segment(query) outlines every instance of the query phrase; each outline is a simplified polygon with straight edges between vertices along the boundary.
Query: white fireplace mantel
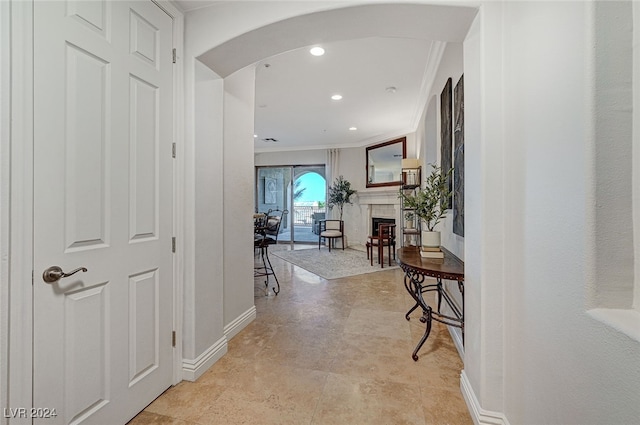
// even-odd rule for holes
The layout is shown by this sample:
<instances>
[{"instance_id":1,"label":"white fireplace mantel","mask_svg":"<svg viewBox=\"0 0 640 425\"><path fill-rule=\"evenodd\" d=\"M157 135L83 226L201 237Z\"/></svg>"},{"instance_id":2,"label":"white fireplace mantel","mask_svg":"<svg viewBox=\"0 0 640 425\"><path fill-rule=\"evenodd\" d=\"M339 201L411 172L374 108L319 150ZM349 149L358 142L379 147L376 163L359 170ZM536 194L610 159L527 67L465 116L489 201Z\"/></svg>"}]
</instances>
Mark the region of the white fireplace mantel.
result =
<instances>
[{"instance_id":1,"label":"white fireplace mantel","mask_svg":"<svg viewBox=\"0 0 640 425\"><path fill-rule=\"evenodd\" d=\"M369 205L373 204L388 205L392 205L399 204L399 200L398 196L399 190L397 187L393 187L390 189L373 189L361 190L357 192L357 202L361 205Z\"/></svg>"},{"instance_id":2,"label":"white fireplace mantel","mask_svg":"<svg viewBox=\"0 0 640 425\"><path fill-rule=\"evenodd\" d=\"M389 188L360 190L357 192L358 196L356 202L364 208L360 224L362 232L361 234L365 235L365 239L362 243L366 242L366 236L371 234L371 220L373 216L372 212L377 205L386 205L393 206L394 210L393 215L397 224L401 221L400 201L398 197L399 188L394 186Z\"/></svg>"}]
</instances>

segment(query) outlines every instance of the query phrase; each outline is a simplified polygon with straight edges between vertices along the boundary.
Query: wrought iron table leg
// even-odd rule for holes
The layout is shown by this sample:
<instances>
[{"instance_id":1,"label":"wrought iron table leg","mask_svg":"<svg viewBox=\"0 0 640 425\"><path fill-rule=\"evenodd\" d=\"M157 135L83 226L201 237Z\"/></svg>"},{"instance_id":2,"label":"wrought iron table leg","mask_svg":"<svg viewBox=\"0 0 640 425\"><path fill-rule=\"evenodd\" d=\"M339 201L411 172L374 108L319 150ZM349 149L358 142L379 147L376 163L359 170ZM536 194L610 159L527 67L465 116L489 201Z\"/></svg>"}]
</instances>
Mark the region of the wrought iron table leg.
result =
<instances>
[{"instance_id":1,"label":"wrought iron table leg","mask_svg":"<svg viewBox=\"0 0 640 425\"><path fill-rule=\"evenodd\" d=\"M439 313L441 312L442 294L443 288L442 284L442 280L441 278L437 278L437 291L438 295L437 308L437 312Z\"/></svg>"},{"instance_id":2,"label":"wrought iron table leg","mask_svg":"<svg viewBox=\"0 0 640 425\"><path fill-rule=\"evenodd\" d=\"M421 302L419 293L421 289L420 283L424 280L424 276L417 275L418 279L416 281L416 275L409 273L405 273L404 282L405 287L409 293L416 303L406 314L405 317L406 320L410 320L410 314L414 311L420 306L421 306ZM423 309L424 312L424 306Z\"/></svg>"},{"instance_id":3,"label":"wrought iron table leg","mask_svg":"<svg viewBox=\"0 0 640 425\"><path fill-rule=\"evenodd\" d=\"M412 354L412 360L417 361L419 357L417 354L420 349L429 336L431 329L432 322L431 313L432 309L428 305L425 314L426 318L426 327L425 332L421 339L414 350Z\"/></svg>"},{"instance_id":4,"label":"wrought iron table leg","mask_svg":"<svg viewBox=\"0 0 640 425\"><path fill-rule=\"evenodd\" d=\"M410 314L414 311L420 306L418 302L416 302L416 304L406 313L405 318L408 322L410 319Z\"/></svg>"}]
</instances>

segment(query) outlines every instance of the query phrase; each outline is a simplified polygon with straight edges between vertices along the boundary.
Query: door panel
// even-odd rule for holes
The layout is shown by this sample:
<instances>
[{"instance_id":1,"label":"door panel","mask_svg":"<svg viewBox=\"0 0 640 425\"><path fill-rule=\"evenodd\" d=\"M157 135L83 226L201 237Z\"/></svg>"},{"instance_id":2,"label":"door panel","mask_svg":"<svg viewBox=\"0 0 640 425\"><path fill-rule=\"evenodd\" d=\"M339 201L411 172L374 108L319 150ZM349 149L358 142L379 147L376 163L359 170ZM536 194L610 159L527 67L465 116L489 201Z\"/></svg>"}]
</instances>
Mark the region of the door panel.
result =
<instances>
[{"instance_id":1,"label":"door panel","mask_svg":"<svg viewBox=\"0 0 640 425\"><path fill-rule=\"evenodd\" d=\"M129 285L130 317L132 318L129 331L130 339L129 343L130 353L129 363L130 367L130 387L159 367L160 352L158 343L160 339L159 330L159 307L158 303L159 289L158 269L137 274L129 278Z\"/></svg>"},{"instance_id":2,"label":"door panel","mask_svg":"<svg viewBox=\"0 0 640 425\"><path fill-rule=\"evenodd\" d=\"M172 19L150 1L108 1L70 2L34 2L34 383L34 406L56 410L57 416L45 423L124 423L170 386L173 368L172 327L172 156ZM43 270L56 264L66 272L83 266L88 269L48 285L41 277Z\"/></svg>"},{"instance_id":3,"label":"door panel","mask_svg":"<svg viewBox=\"0 0 640 425\"><path fill-rule=\"evenodd\" d=\"M65 174L64 182L66 245L67 250L81 250L105 245L107 221L109 221L107 192L109 175L107 152L108 151L109 101L108 91L111 87L107 62L76 46L65 44L66 68L64 96L66 100L64 107L65 133L63 140L63 148L66 153L62 168Z\"/></svg>"},{"instance_id":4,"label":"door panel","mask_svg":"<svg viewBox=\"0 0 640 425\"><path fill-rule=\"evenodd\" d=\"M64 359L64 390L66 395L72 395L66 399L64 411L77 413L97 410L107 403L109 398L109 371L108 364L109 326L109 312L108 307L109 289L106 283L75 291L70 291L65 295L64 342L65 346L69 348ZM58 408L57 414L63 414Z\"/></svg>"},{"instance_id":5,"label":"door panel","mask_svg":"<svg viewBox=\"0 0 640 425\"><path fill-rule=\"evenodd\" d=\"M139 240L157 237L157 223L158 209L157 198L159 165L158 160L158 138L157 130L159 125L157 104L158 100L158 88L149 83L132 76L130 81L131 93L130 99L131 111L130 121L131 125L130 176L130 206L131 240Z\"/></svg>"}]
</instances>

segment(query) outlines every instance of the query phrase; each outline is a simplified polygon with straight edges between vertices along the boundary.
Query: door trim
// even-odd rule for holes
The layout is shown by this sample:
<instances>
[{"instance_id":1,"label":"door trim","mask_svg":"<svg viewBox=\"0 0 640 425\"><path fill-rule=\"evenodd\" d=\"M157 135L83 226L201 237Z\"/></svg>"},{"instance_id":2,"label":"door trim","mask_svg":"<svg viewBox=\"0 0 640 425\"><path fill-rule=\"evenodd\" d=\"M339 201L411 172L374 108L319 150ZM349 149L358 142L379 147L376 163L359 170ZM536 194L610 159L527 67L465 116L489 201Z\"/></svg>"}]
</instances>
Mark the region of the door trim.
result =
<instances>
[{"instance_id":1,"label":"door trim","mask_svg":"<svg viewBox=\"0 0 640 425\"><path fill-rule=\"evenodd\" d=\"M184 190L180 190L184 184L184 95L184 64L183 60L184 54L184 14L168 0L152 0L173 19L173 46L177 51L176 60L174 64L173 111L173 140L176 147L173 174L173 233L176 238L176 247L173 259L174 282L173 287L173 328L176 334L173 364L173 386L183 380L182 362L183 316L183 307L184 245Z\"/></svg>"},{"instance_id":2,"label":"door trim","mask_svg":"<svg viewBox=\"0 0 640 425\"><path fill-rule=\"evenodd\" d=\"M33 1L14 0L0 3L0 42L2 46L0 84L3 100L0 109L0 128L2 139L0 146L0 287L0 385L1 405L11 407L32 407L33 401L33 309L33 155L34 140L33 63ZM173 78L174 90L173 103L174 139L177 149L173 175L173 229L178 241L178 249L174 256L173 295L173 327L176 332L176 343L173 354L173 385L182 380L182 322L184 250L181 245L183 239L184 205L181 188L184 183L183 123L183 63L181 54L184 50L184 15L167 0L151 0L173 19L173 43L178 52ZM2 418L2 424L9 423L8 418Z\"/></svg>"},{"instance_id":3,"label":"door trim","mask_svg":"<svg viewBox=\"0 0 640 425\"><path fill-rule=\"evenodd\" d=\"M10 129L9 142L9 168L10 184L1 188L10 192L0 197L1 211L8 214L8 235L2 232L2 247L3 268L7 270L8 281L2 280L2 292L8 291L8 314L2 316L2 328L6 330L6 351L4 346L1 354L8 353L2 364L3 377L7 378L6 407L32 407L32 308L33 304L32 287L33 246L32 241L33 219L33 27L33 3L29 1L22 2L14 0L9 3L10 25L1 35L9 37L11 46L9 91L10 95L10 122L2 122Z\"/></svg>"}]
</instances>

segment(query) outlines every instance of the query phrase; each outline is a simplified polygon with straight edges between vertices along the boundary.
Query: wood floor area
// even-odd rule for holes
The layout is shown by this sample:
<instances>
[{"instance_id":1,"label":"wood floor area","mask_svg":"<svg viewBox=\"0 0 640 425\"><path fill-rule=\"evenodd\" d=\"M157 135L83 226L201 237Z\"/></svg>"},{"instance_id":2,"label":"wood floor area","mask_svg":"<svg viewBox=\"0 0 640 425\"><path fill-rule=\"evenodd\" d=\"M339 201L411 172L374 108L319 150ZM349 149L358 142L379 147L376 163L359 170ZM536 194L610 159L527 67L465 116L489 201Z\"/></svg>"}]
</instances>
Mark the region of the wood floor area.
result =
<instances>
[{"instance_id":1,"label":"wood floor area","mask_svg":"<svg viewBox=\"0 0 640 425\"><path fill-rule=\"evenodd\" d=\"M265 296L263 278L255 279L255 300L257 319L230 341L228 353L196 382L183 382L167 391L130 422L131 425L162 424L186 425L229 424L318 424L347 425L434 424L473 424L460 391L460 374L463 364L446 328L436 323L429 338L419 353L420 359L415 363L410 356L424 329L416 311L409 322L403 316L413 303L403 286L403 272L397 269L332 280L323 279L276 257L270 256L283 289L278 296Z\"/></svg>"}]
</instances>

